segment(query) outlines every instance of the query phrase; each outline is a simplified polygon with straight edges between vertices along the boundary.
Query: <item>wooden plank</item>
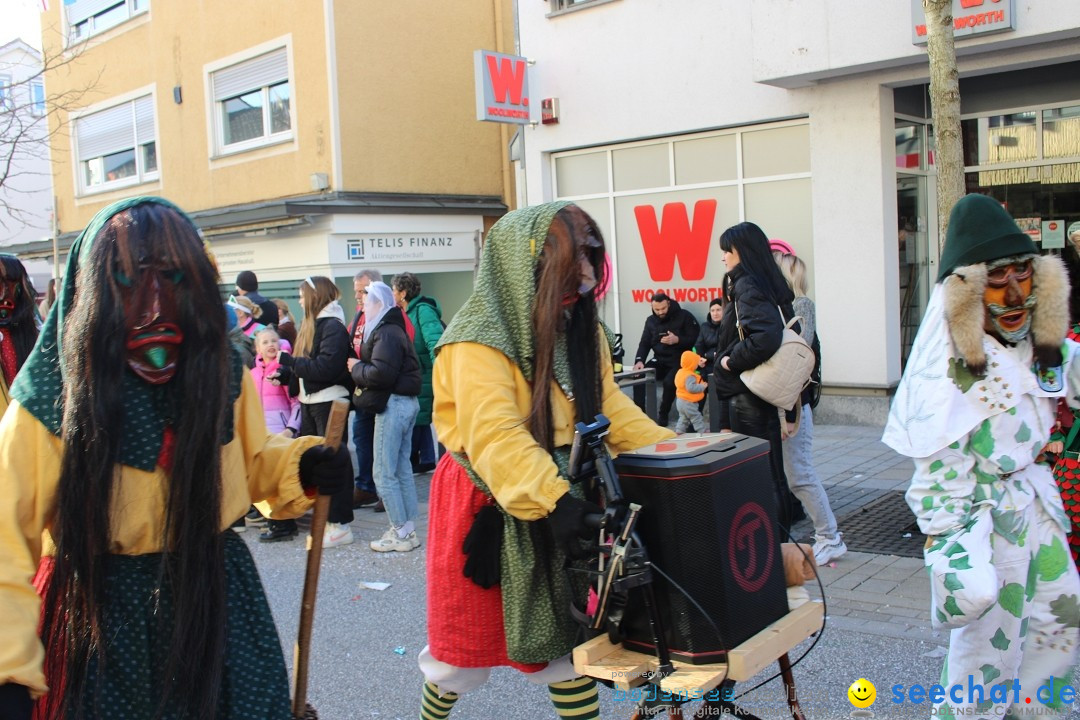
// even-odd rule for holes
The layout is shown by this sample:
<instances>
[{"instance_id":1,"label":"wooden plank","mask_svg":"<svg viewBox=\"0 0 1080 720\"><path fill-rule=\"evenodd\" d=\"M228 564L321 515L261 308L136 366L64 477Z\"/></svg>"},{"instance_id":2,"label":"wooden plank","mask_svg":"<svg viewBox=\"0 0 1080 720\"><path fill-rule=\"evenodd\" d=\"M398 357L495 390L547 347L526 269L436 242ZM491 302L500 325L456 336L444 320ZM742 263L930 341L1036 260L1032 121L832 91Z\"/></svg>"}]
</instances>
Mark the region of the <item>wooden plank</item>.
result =
<instances>
[{"instance_id":1,"label":"wooden plank","mask_svg":"<svg viewBox=\"0 0 1080 720\"><path fill-rule=\"evenodd\" d=\"M621 649L621 646L613 645L609 640L607 634L602 634L575 647L572 654L572 659L575 665L591 665L609 655L616 650Z\"/></svg>"},{"instance_id":2,"label":"wooden plank","mask_svg":"<svg viewBox=\"0 0 1080 720\"><path fill-rule=\"evenodd\" d=\"M728 677L737 680L748 680L822 627L823 607L820 602L808 602L792 611L728 653L728 663L695 665L674 661L675 672L660 682L661 689L676 695L683 693L691 697L697 693L706 694ZM582 675L613 682L621 689L628 690L645 682L642 676L647 672L655 673L657 665L656 657L610 643L606 635L601 635L576 647L573 652L575 670Z\"/></svg>"},{"instance_id":3,"label":"wooden plank","mask_svg":"<svg viewBox=\"0 0 1080 720\"><path fill-rule=\"evenodd\" d=\"M661 689L677 696L684 695L689 698L703 696L720 684L728 676L728 667L725 663L702 665L693 665L674 662L676 671L661 681Z\"/></svg>"},{"instance_id":4,"label":"wooden plank","mask_svg":"<svg viewBox=\"0 0 1080 720\"><path fill-rule=\"evenodd\" d=\"M795 609L728 653L728 663L731 678L737 681L747 680L755 675L793 647L821 629L824 615L822 603L818 602L808 602Z\"/></svg>"}]
</instances>

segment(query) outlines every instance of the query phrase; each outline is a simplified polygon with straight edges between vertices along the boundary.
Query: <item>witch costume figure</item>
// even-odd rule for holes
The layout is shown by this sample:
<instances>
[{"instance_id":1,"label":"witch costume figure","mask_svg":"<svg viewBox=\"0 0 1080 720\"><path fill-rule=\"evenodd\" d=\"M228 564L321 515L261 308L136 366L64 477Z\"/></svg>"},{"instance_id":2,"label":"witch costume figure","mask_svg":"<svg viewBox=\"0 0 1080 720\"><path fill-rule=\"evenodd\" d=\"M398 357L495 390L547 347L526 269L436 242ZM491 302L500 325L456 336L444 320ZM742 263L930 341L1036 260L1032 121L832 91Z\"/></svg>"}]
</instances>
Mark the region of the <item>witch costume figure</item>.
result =
<instances>
[{"instance_id":1,"label":"witch costume figure","mask_svg":"<svg viewBox=\"0 0 1080 720\"><path fill-rule=\"evenodd\" d=\"M1041 255L997 200L981 195L968 195L959 201L951 214L940 274L892 406L883 442L914 461L915 469L906 498L928 540L924 554L931 581L932 621L936 628L951 629L949 648L941 680L943 686L981 684L982 691L935 702L935 717L1013 717L1065 707L1060 690L1071 681L1078 636L1080 581L1067 549L1068 520L1050 468L1040 459L1054 428L1056 400L1063 397L1075 408L1080 384L1079 345L1067 339L1069 284L1059 258ZM1028 705L1024 700L1042 686L1052 689L1053 696ZM1024 692L1016 697L1014 680Z\"/></svg>"},{"instance_id":2,"label":"witch costume figure","mask_svg":"<svg viewBox=\"0 0 1080 720\"><path fill-rule=\"evenodd\" d=\"M9 390L18 372L26 360L38 336L38 326L35 302L36 295L24 266L15 256L0 253L0 417L10 402Z\"/></svg>"},{"instance_id":3,"label":"witch costume figure","mask_svg":"<svg viewBox=\"0 0 1080 720\"><path fill-rule=\"evenodd\" d=\"M227 528L255 501L269 517L296 517L312 506L314 489L326 493L349 481L347 454L322 448L318 437L287 440L267 432L258 396L236 350L228 342L215 269L191 220L172 204L154 197L120 201L100 211L72 246L61 294L12 389L12 404L0 424L0 668L0 719L27 720L35 697L37 718L288 720L291 716L285 667L276 630L256 570L245 544Z\"/></svg>"},{"instance_id":4,"label":"witch costume figure","mask_svg":"<svg viewBox=\"0 0 1080 720\"><path fill-rule=\"evenodd\" d=\"M604 243L595 222L574 204L557 202L510 212L490 229L474 291L441 337L433 370L435 428L448 453L441 458L431 481L427 565L428 587L428 645L420 653L419 664L425 676L420 717L426 720L446 719L459 696L484 684L493 666L514 666L535 684L545 684L560 718L598 718L596 684L576 674L569 656L578 630L569 612L572 599L582 604L584 588L572 587L565 568L567 554L579 540L584 516L592 507L581 486L567 480L567 461L576 421L592 422L601 411L612 421L607 441L613 454L673 437L672 431L656 426L615 384L605 336L598 318L595 294L605 283Z\"/></svg>"}]
</instances>

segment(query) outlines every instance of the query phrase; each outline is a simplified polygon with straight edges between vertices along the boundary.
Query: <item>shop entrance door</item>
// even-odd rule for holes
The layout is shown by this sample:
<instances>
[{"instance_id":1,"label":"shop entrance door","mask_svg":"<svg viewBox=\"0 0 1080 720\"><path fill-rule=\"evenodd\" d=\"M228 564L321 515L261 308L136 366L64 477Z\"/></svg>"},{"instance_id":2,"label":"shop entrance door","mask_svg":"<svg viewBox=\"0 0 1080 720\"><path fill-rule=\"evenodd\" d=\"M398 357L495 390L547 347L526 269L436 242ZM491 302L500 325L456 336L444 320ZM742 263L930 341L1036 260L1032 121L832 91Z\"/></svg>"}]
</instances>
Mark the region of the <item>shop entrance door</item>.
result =
<instances>
[{"instance_id":1,"label":"shop entrance door","mask_svg":"<svg viewBox=\"0 0 1080 720\"><path fill-rule=\"evenodd\" d=\"M936 268L937 256L937 247L931 243L931 237L937 235L928 231L931 225L927 198L928 186L928 177L924 175L898 174L897 181L899 269L901 364L905 364L927 305L934 281L933 273Z\"/></svg>"}]
</instances>

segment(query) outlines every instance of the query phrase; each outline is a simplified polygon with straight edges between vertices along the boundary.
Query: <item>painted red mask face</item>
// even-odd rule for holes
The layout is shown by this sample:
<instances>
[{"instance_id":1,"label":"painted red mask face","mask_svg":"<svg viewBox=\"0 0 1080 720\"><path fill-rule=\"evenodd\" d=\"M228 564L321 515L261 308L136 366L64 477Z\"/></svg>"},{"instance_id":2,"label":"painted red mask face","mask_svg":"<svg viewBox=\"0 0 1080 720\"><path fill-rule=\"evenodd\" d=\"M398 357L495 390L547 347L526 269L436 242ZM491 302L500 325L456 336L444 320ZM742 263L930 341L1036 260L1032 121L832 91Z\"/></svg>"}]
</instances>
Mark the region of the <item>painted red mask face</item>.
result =
<instances>
[{"instance_id":1,"label":"painted red mask face","mask_svg":"<svg viewBox=\"0 0 1080 720\"><path fill-rule=\"evenodd\" d=\"M17 302L19 298L19 284L13 280L0 281L0 326L10 324L14 316Z\"/></svg>"},{"instance_id":2,"label":"painted red mask face","mask_svg":"<svg viewBox=\"0 0 1080 720\"><path fill-rule=\"evenodd\" d=\"M117 272L117 280L120 284L127 329L126 349L128 365L136 375L151 384L162 384L171 380L176 373L180 346L183 337L177 322L178 318L176 292L176 285L183 280L179 270L167 270L143 264L136 279L127 278L122 272Z\"/></svg>"}]
</instances>

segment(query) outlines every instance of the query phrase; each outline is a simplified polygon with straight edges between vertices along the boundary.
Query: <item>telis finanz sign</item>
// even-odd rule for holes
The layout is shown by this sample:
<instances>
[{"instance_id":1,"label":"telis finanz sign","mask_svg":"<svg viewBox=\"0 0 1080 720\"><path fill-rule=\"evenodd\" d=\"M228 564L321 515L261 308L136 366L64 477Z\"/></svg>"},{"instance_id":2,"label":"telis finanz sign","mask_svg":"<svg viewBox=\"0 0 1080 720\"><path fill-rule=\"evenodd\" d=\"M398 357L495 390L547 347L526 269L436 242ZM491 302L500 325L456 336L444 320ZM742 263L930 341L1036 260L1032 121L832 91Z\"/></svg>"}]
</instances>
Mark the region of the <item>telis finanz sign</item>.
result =
<instances>
[{"instance_id":1,"label":"telis finanz sign","mask_svg":"<svg viewBox=\"0 0 1080 720\"><path fill-rule=\"evenodd\" d=\"M529 125L531 121L531 104L528 79L528 60L523 57L481 50L477 50L474 54L477 111L477 120Z\"/></svg>"},{"instance_id":2,"label":"telis finanz sign","mask_svg":"<svg viewBox=\"0 0 1080 720\"><path fill-rule=\"evenodd\" d=\"M1015 30L1016 15L1013 0L952 0L952 15L954 19L954 38L959 39ZM912 43L918 45L926 45L928 34L922 0L911 0L912 18Z\"/></svg>"}]
</instances>

